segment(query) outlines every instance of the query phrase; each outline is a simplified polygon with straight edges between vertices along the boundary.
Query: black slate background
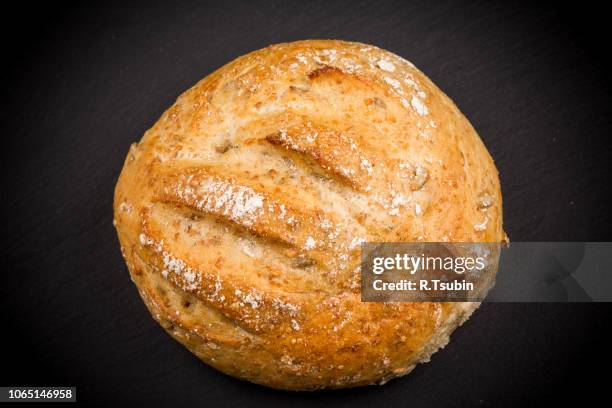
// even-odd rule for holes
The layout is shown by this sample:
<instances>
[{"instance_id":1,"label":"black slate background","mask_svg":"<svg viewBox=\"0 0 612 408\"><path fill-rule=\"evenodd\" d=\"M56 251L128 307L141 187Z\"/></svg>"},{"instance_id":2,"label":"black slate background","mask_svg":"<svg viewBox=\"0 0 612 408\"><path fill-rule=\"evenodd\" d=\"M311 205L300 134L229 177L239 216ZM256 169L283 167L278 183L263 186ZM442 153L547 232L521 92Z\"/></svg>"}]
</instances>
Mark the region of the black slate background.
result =
<instances>
[{"instance_id":1,"label":"black slate background","mask_svg":"<svg viewBox=\"0 0 612 408\"><path fill-rule=\"evenodd\" d=\"M454 335L450 344L409 376L379 387L316 393L290 393L274 391L227 377L202 364L162 331L148 315L125 268L111 222L113 188L130 143L137 141L179 94L207 74L237 56L272 43L308 38L338 38L374 44L410 59L454 100L478 130L499 167L504 195L505 227L513 241L609 241L611 221L608 165L612 134L608 22L604 10L584 2L570 6L481 1L403 2L397 1L233 2L154 2L39 5L22 1L1 13L3 51L0 122L2 141L2 228L0 297L2 350L0 385L77 385L79 401L97 405L250 406L308 406L316 403L343 406L517 406L574 400L588 403L595 394L605 391L606 375L596 372L610 363L604 331L610 315L608 304L485 304Z\"/></svg>"}]
</instances>

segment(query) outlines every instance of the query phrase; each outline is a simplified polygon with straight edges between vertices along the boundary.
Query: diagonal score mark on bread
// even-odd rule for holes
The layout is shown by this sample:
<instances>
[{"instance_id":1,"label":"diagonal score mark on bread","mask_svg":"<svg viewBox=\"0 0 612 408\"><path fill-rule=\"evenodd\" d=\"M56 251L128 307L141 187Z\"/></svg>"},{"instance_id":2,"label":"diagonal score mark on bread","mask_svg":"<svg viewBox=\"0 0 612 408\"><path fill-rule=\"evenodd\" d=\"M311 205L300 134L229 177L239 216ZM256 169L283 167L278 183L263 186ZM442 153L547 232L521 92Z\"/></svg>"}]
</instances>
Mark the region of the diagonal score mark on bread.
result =
<instances>
[{"instance_id":1,"label":"diagonal score mark on bread","mask_svg":"<svg viewBox=\"0 0 612 408\"><path fill-rule=\"evenodd\" d=\"M161 274L149 272L148 279L143 279L139 288L142 297L150 308L155 311L157 317L166 330L172 331L177 328L191 328L191 332L210 345L215 344L224 344L231 347L236 347L256 340L255 333L235 324L231 316L224 314L210 303L201 302L199 297L192 293L186 292L177 297L174 293L175 285L181 286L181 283L171 279L164 278ZM155 270L160 268L162 264L145 254L134 256L135 268L143 273L151 269ZM178 314L174 311L186 308L191 308L191 313L182 313ZM207 325L203 327L200 317L206 317Z\"/></svg>"},{"instance_id":2,"label":"diagonal score mark on bread","mask_svg":"<svg viewBox=\"0 0 612 408\"><path fill-rule=\"evenodd\" d=\"M373 160L366 155L354 139L343 132L334 131L323 126L314 124L310 121L304 120L300 124L287 127L266 136L266 142L309 156L324 169L352 187L360 191L368 191L372 188L368 185L372 179L373 169Z\"/></svg>"},{"instance_id":3,"label":"diagonal score mark on bread","mask_svg":"<svg viewBox=\"0 0 612 408\"><path fill-rule=\"evenodd\" d=\"M263 285L258 285L256 278L246 281L238 274L227 274L223 276L219 273L221 269L235 267L231 262L225 261L200 251L186 250L177 247L180 242L173 242L164 234L163 226L144 210L143 217L142 233L139 239L144 251L138 253L138 257L156 272L150 279L159 280L160 276L200 300L240 326L245 331L252 334L261 334L271 329L270 325L275 326L291 320L301 321L300 307L295 304L301 304L302 293L291 293L281 290L272 292L264 290ZM308 296L317 296L315 291L308 294ZM258 267L258 262L251 266Z\"/></svg>"},{"instance_id":4,"label":"diagonal score mark on bread","mask_svg":"<svg viewBox=\"0 0 612 408\"><path fill-rule=\"evenodd\" d=\"M197 213L210 214L223 221L237 226L266 241L278 242L289 248L293 249L290 253L295 256L301 255L313 260L318 265L330 273L336 266L335 258L329 256L331 250L350 245L350 239L334 216L316 208L299 207L297 203L291 204L270 198L269 194L240 183L234 179L210 174L200 169L182 169L180 174L171 174L161 178L161 185L156 200L186 207Z\"/></svg>"}]
</instances>

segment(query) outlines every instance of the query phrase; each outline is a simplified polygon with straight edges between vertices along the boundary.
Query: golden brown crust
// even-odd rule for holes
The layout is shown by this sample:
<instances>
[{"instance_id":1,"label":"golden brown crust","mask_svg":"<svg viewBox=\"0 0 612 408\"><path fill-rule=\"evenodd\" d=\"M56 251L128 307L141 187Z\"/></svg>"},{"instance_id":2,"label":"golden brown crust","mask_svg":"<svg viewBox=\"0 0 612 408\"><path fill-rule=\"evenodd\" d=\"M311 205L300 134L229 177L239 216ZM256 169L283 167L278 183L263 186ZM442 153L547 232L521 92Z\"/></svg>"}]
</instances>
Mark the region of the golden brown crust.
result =
<instances>
[{"instance_id":1,"label":"golden brown crust","mask_svg":"<svg viewBox=\"0 0 612 408\"><path fill-rule=\"evenodd\" d=\"M359 291L359 243L363 241L417 241L498 242L503 240L501 194L496 168L480 138L452 102L412 64L389 52L364 44L327 40L311 40L271 46L239 58L211 74L182 95L129 153L115 191L115 223L129 271L151 313L170 334L209 364L230 375L280 389L338 388L375 383L406 373L446 343L450 334L478 305L473 303L361 303Z\"/></svg>"}]
</instances>

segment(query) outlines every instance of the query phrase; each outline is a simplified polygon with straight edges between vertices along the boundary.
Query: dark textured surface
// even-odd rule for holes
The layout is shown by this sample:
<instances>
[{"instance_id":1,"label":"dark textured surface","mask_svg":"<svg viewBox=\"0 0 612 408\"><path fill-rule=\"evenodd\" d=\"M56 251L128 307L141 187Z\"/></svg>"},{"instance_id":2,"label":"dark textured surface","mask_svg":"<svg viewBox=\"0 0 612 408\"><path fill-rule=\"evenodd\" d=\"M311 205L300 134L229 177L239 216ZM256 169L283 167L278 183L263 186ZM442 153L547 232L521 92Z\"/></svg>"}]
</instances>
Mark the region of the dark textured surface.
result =
<instances>
[{"instance_id":1,"label":"dark textured surface","mask_svg":"<svg viewBox=\"0 0 612 408\"><path fill-rule=\"evenodd\" d=\"M605 304L485 304L453 337L450 345L408 376L380 387L307 394L281 393L229 378L202 364L168 336L150 318L127 274L111 222L113 188L129 146L141 136L184 89L233 58L271 43L308 38L337 38L376 44L412 61L452 98L476 127L499 167L503 187L506 231L514 241L609 241L611 223L608 163L611 151L612 119L605 13L581 4L571 10L501 2L332 2L264 2L252 7L243 2L191 3L110 4L46 9L23 3L12 13L4 13L19 29L4 24L0 30L5 43L0 121L5 150L1 164L4 209L0 303L4 349L0 373L0 385L76 385L80 402L198 406L304 406L320 402L342 406L514 406L551 399L587 399L600 384L595 370L609 363L602 333L611 309Z\"/></svg>"}]
</instances>

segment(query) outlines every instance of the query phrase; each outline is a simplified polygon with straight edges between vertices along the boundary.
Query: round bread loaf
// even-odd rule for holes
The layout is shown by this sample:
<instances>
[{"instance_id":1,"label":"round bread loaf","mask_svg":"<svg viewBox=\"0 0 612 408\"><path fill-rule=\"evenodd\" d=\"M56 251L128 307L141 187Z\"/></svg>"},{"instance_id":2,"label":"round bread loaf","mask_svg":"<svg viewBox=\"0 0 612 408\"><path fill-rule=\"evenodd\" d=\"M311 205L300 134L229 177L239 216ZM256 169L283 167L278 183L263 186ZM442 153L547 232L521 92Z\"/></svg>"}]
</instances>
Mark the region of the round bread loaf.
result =
<instances>
[{"instance_id":1,"label":"round bread loaf","mask_svg":"<svg viewBox=\"0 0 612 408\"><path fill-rule=\"evenodd\" d=\"M131 147L115 190L114 215L122 252L134 282L152 315L168 333L208 364L232 376L279 389L304 390L347 387L377 383L406 374L447 343L450 333L472 313L479 303L368 303L360 301L360 243L365 241L494 242L503 241L501 192L496 167L478 135L450 99L411 63L385 50L358 43L327 40L313 40L274 45L241 57L214 72L180 96L138 143Z\"/></svg>"}]
</instances>

